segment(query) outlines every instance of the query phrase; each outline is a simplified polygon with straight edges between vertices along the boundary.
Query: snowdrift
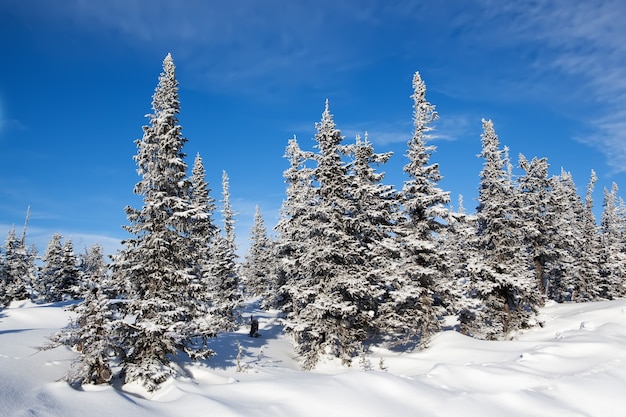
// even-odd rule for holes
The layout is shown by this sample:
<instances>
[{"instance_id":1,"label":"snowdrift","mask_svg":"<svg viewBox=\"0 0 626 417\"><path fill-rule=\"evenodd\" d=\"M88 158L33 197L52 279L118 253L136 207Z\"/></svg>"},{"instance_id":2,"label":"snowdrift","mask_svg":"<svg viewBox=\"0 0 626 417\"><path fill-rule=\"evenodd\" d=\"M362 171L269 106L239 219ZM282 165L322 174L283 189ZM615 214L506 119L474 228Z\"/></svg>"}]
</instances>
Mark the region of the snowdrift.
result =
<instances>
[{"instance_id":1,"label":"snowdrift","mask_svg":"<svg viewBox=\"0 0 626 417\"><path fill-rule=\"evenodd\" d=\"M211 415L216 416L309 416L332 415L357 416L622 416L626 413L626 300L563 305L550 304L542 310L540 317L545 326L520 333L511 341L492 342L475 340L451 331L437 335L428 349L414 352L396 352L375 348L364 357L355 359L351 369L332 361L325 361L313 372L302 372L288 340L282 335L276 312L250 311L260 322L260 338L249 338L247 328L216 338L212 345L219 355L204 364L180 363L185 376L166 382L159 391L149 395L141 386L130 384L121 387L90 386L77 391L61 380L76 355L65 347L39 353L36 347L44 344L48 335L67 324L70 314L62 304L36 305L26 302L15 303L0 313L0 414L4 416L114 416L118 417Z\"/></svg>"}]
</instances>

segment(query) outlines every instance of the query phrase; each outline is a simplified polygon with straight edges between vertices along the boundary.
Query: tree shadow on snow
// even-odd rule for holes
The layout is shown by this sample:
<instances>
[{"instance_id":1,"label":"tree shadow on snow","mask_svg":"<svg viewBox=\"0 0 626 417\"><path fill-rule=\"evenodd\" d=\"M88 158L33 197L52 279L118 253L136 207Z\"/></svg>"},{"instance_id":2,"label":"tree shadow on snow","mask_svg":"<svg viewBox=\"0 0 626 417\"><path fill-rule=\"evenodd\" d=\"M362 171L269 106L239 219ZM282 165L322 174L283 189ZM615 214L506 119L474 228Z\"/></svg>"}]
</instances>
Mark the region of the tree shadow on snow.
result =
<instances>
[{"instance_id":1,"label":"tree shadow on snow","mask_svg":"<svg viewBox=\"0 0 626 417\"><path fill-rule=\"evenodd\" d=\"M30 331L35 329L10 329L8 330L4 330L0 331L0 335L16 333L20 333ZM2 315L0 315L0 318L2 318Z\"/></svg>"},{"instance_id":2,"label":"tree shadow on snow","mask_svg":"<svg viewBox=\"0 0 626 417\"><path fill-rule=\"evenodd\" d=\"M400 353L405 352L412 352L420 349L420 337L415 337L408 340L400 340L403 338L399 335L395 337L391 336L383 337L378 336L368 339L364 344L367 352L369 348L374 346L386 349L392 352Z\"/></svg>"},{"instance_id":3,"label":"tree shadow on snow","mask_svg":"<svg viewBox=\"0 0 626 417\"><path fill-rule=\"evenodd\" d=\"M243 323L238 330L221 334L209 342L209 346L216 352L215 356L209 359L206 363L207 367L224 369L231 367L250 367L259 364L263 358L262 352L264 347L268 345L270 340L278 339L282 332L282 325L278 316L278 312L269 312L259 309L257 305L251 303L242 313ZM254 337L250 336L251 323L251 317L258 321L258 337Z\"/></svg>"}]
</instances>

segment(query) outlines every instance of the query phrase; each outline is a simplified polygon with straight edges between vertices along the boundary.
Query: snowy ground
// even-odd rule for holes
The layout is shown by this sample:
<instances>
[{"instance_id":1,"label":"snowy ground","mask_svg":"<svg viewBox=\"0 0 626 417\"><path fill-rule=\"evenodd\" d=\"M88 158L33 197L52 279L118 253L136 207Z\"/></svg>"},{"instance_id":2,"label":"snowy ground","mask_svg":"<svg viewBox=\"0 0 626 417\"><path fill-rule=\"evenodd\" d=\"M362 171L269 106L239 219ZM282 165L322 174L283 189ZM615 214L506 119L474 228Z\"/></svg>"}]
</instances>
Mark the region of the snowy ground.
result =
<instances>
[{"instance_id":1,"label":"snowy ground","mask_svg":"<svg viewBox=\"0 0 626 417\"><path fill-rule=\"evenodd\" d=\"M541 311L545 326L521 334L514 341L500 342L477 341L450 331L436 336L430 348L422 352L402 353L376 349L367 356L373 370L363 371L358 359L349 370L333 362L324 363L314 372L301 372L289 343L282 335L275 314L258 311L253 312L260 320L261 338L248 338L246 329L220 337L213 343L218 355L206 364L183 365L189 376L168 382L152 396L137 386L124 386L122 390L106 386L89 386L83 391L75 390L60 380L75 355L64 347L39 353L34 347L43 345L47 335L66 325L69 315L61 305L38 305L22 302L0 312L0 415L5 416L121 417L170 416L349 416L626 416L626 301L617 301L569 305L552 304ZM237 372L238 342L243 348ZM387 370L379 370L380 357Z\"/></svg>"}]
</instances>

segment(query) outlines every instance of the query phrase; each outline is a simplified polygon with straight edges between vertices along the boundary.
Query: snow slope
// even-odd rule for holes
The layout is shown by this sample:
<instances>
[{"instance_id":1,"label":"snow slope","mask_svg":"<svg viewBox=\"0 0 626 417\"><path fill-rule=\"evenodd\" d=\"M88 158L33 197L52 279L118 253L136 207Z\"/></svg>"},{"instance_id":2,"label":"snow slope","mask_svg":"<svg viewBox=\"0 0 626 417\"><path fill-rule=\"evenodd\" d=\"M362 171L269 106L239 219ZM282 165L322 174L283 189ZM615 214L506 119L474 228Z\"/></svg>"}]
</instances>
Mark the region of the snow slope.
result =
<instances>
[{"instance_id":1,"label":"snow slope","mask_svg":"<svg viewBox=\"0 0 626 417\"><path fill-rule=\"evenodd\" d=\"M75 355L65 347L39 353L35 347L44 344L46 336L66 325L70 315L61 304L35 305L27 302L15 303L0 313L0 416L115 416L119 417L212 415L217 416L308 416L332 415L357 416L624 416L626 412L626 300L607 302L561 305L551 304L543 309L540 318L545 325L518 335L513 341L496 342L478 341L451 331L437 335L429 348L421 352L396 352L374 348L364 360L356 359L352 368L347 369L332 361L323 362L315 372L301 372L289 342L283 337L275 312L251 311L260 321L261 338L248 338L246 328L220 337L213 342L218 356L203 364L181 364L188 376L166 382L162 389L151 395L135 384L115 388L108 386L89 386L80 392L60 381ZM372 371L363 371L363 361L372 367ZM381 357L385 370L379 370Z\"/></svg>"}]
</instances>

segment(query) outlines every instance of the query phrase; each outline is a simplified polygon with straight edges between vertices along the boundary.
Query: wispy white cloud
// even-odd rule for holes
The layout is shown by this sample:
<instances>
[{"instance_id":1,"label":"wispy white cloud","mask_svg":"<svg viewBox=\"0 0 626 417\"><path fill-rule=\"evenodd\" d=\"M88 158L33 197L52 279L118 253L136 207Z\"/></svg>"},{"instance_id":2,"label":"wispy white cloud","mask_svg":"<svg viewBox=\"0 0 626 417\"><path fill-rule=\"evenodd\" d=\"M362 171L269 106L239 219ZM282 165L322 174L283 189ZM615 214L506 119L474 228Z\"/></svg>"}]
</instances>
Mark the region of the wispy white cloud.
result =
<instances>
[{"instance_id":1,"label":"wispy white cloud","mask_svg":"<svg viewBox=\"0 0 626 417\"><path fill-rule=\"evenodd\" d=\"M7 135L10 131L19 131L26 130L27 126L20 121L16 119L0 119L0 140Z\"/></svg>"},{"instance_id":2,"label":"wispy white cloud","mask_svg":"<svg viewBox=\"0 0 626 417\"><path fill-rule=\"evenodd\" d=\"M287 2L277 0L228 2L189 0L182 4L165 0L154 0L148 5L143 0L110 0L102 2L83 0L66 0L61 8L53 1L43 2L28 14L38 13L40 19L60 21L73 28L111 38L141 50L159 51L174 50L176 60L195 78L194 83L212 88L256 92L270 96L275 89L299 87L332 89L335 74L371 64L369 50L376 47L377 60L390 48L409 61L428 66L437 79L433 86L448 96L475 99L477 90L494 100L544 100L554 104L546 104L579 121L582 113L589 118L585 121L593 133L578 139L604 152L614 169L626 171L626 165L619 162L626 157L626 132L622 130L620 109L626 108L626 10L622 0L586 1L573 2L568 0L503 2L498 0L423 2L394 2L373 0L353 3L328 0ZM408 133L401 126L358 126L345 134L368 131L373 142L384 144L403 141ZM440 140L456 137L454 122L442 118L438 127ZM465 65L471 67L471 80L464 76L465 68L451 65L455 59L467 59ZM26 3L16 0L4 0L6 8L26 10ZM491 77L479 78L483 66L489 66ZM390 43L376 43L382 30ZM395 28L403 25L404 29L395 33ZM447 49L437 49L445 43Z\"/></svg>"},{"instance_id":3,"label":"wispy white cloud","mask_svg":"<svg viewBox=\"0 0 626 417\"><path fill-rule=\"evenodd\" d=\"M0 211L3 217L0 227L0 246L10 229L15 227L16 233L21 233L29 210L30 212L26 236L28 245L35 245L40 255L44 252L48 243L54 234L58 233L67 238L71 238L76 251L80 251L97 243L103 246L106 254L113 254L121 247L120 241L127 236L121 227L112 228L111 232L106 232L107 224L100 220L112 215L109 208L103 208L97 204L89 204L93 200L85 200L75 196L69 199L70 203L64 198L56 195L49 197L45 191L33 190L33 184L24 184L17 180L0 181L3 199L0 203ZM120 223L123 224L123 213L120 209Z\"/></svg>"},{"instance_id":4,"label":"wispy white cloud","mask_svg":"<svg viewBox=\"0 0 626 417\"><path fill-rule=\"evenodd\" d=\"M35 247L39 256L43 255L50 240L55 233L61 234L65 240L71 239L76 254L83 252L87 248L89 248L95 244L102 245L105 255L109 255L113 254L122 247L120 238L102 234L91 234L69 230L55 229L51 229L29 225L26 231L26 244ZM23 224L16 225L0 224L0 237L2 247L10 230L14 228L17 235L21 236L23 229Z\"/></svg>"},{"instance_id":5,"label":"wispy white cloud","mask_svg":"<svg viewBox=\"0 0 626 417\"><path fill-rule=\"evenodd\" d=\"M193 80L189 80L187 88L202 87L220 90L257 92L267 94L278 88L315 88L320 85L320 79L332 80L332 75L362 66L369 60L366 42L354 42L353 35L346 37L346 24L365 21L375 14L372 7L343 5L327 0L297 2L242 0L230 2L191 0L180 3L163 0L152 0L148 6L144 0L110 0L102 2L79 0L66 0L61 8L53 2L44 2L34 10L29 10L17 0L7 0L16 9L22 9L24 14L36 14L44 21L63 25L70 30L87 33L132 47L141 53L159 53L172 52L177 62Z\"/></svg>"},{"instance_id":6,"label":"wispy white cloud","mask_svg":"<svg viewBox=\"0 0 626 417\"><path fill-rule=\"evenodd\" d=\"M614 112L594 120L589 123L596 128L588 136L582 135L577 136L576 140L594 147L601 151L607 157L607 163L613 174L626 172L626 111L623 107L622 109L615 109ZM625 99L623 104L626 105Z\"/></svg>"},{"instance_id":7,"label":"wispy white cloud","mask_svg":"<svg viewBox=\"0 0 626 417\"><path fill-rule=\"evenodd\" d=\"M546 95L545 100L555 100L560 104L571 101L566 107L571 109L570 117L575 117L588 126L592 133L575 138L597 149L605 155L608 165L616 172L626 172L626 42L626 24L626 8L621 0L611 0L588 2L574 2L563 0L544 2L521 1L505 3L493 0L484 0L484 4L490 18L485 24L498 25L503 36L493 39L494 43L502 47L532 47L535 52L534 66L530 69L538 79L551 80L553 84L545 84L539 92ZM554 95L562 95L560 99Z\"/></svg>"},{"instance_id":8,"label":"wispy white cloud","mask_svg":"<svg viewBox=\"0 0 626 417\"><path fill-rule=\"evenodd\" d=\"M477 120L479 120L479 117L471 114L444 114L435 124L436 129L433 134L434 140L439 140L454 141L466 138L470 135L475 135L476 131Z\"/></svg>"},{"instance_id":9,"label":"wispy white cloud","mask_svg":"<svg viewBox=\"0 0 626 417\"><path fill-rule=\"evenodd\" d=\"M369 122L362 122L348 126L348 129L342 130L342 135L346 137L346 142L353 142L358 134L362 138L367 134L369 140L372 144L383 147L393 144L400 143L405 143L412 137L412 131L411 120L404 122L389 123Z\"/></svg>"},{"instance_id":10,"label":"wispy white cloud","mask_svg":"<svg viewBox=\"0 0 626 417\"><path fill-rule=\"evenodd\" d=\"M19 120L15 118L8 117L5 104L3 102L2 97L0 97L0 140L5 136L7 132L16 131L26 130L27 126Z\"/></svg>"},{"instance_id":11,"label":"wispy white cloud","mask_svg":"<svg viewBox=\"0 0 626 417\"><path fill-rule=\"evenodd\" d=\"M394 123L366 122L362 122L352 126L347 130L342 130L342 134L345 136L347 141L351 141L359 134L362 138L367 131L369 141L375 145L384 147L388 145L407 143L412 137L414 128L412 120L408 119L403 121L398 121ZM452 141L461 139L466 137L470 134L475 134L475 129L476 121L480 117L469 114L444 114L440 119L433 123L434 130L431 133L431 140L436 141Z\"/></svg>"},{"instance_id":12,"label":"wispy white cloud","mask_svg":"<svg viewBox=\"0 0 626 417\"><path fill-rule=\"evenodd\" d=\"M80 253L96 244L102 246L105 256L115 254L118 250L122 248L121 239L107 235L96 234L74 233L67 231L65 233L59 232L67 239L71 239L76 254ZM42 239L45 238L46 234L41 234ZM35 238L36 234L32 237ZM50 239L51 235L47 238Z\"/></svg>"}]
</instances>

